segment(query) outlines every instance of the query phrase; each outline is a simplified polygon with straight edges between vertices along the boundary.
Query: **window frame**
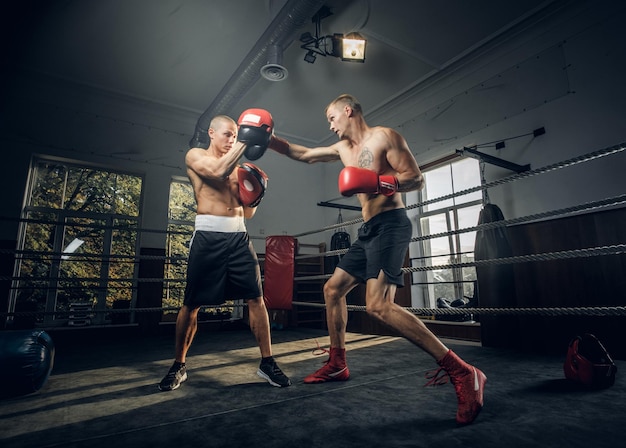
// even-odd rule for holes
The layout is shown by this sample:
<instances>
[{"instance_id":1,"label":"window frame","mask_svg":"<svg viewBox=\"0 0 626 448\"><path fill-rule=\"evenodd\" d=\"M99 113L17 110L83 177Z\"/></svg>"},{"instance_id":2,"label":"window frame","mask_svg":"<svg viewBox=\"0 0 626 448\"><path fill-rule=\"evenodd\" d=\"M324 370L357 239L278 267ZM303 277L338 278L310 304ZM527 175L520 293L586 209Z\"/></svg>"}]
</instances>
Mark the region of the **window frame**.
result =
<instances>
[{"instance_id":1,"label":"window frame","mask_svg":"<svg viewBox=\"0 0 626 448\"><path fill-rule=\"evenodd\" d=\"M145 179L143 175L104 165L57 157L35 154L31 159L27 181L23 197L23 203L18 230L17 248L18 252L14 265L11 291L9 297L9 310L14 312L22 299L19 295L22 285L33 278L25 277L22 268L27 252L25 248L29 230L29 226L42 223L52 226L50 235L52 239L51 251L41 255L50 257L48 269L48 279L39 279L46 290L43 319L37 319L36 324L51 327L61 326L70 324L70 303L67 310L58 308L61 279L61 265L71 257L63 253L64 239L69 229L79 227L98 229L102 231L102 241L100 258L94 253L84 258L99 261L99 275L86 281L95 283L95 286L82 285L85 289L96 288L93 310L98 311L90 316L90 324L107 324L109 317L105 311L111 308L107 302L112 281L114 285L121 285L128 282L118 282L111 275L111 266L114 262L114 236L117 231L130 231L134 240L133 256L116 255L120 261L128 257L133 265L130 283L130 303L136 303L137 290L138 264L135 259L140 252L141 213L144 194ZM31 204L34 197L39 167L42 163L63 165L66 169L63 182L63 189L67 188L68 176L72 168L99 171L116 175L131 176L139 180L139 195L136 205L136 216L112 213L66 209L63 190L60 208ZM101 221L92 227L68 222L74 220ZM32 214L50 215L55 218L48 221L31 218ZM128 226L115 225L121 220L132 224ZM41 305L38 300L37 309ZM116 286L117 289L125 287Z\"/></svg>"},{"instance_id":2,"label":"window frame","mask_svg":"<svg viewBox=\"0 0 626 448\"><path fill-rule=\"evenodd\" d=\"M429 308L436 308L438 298L443 296L439 293L446 287L438 288L438 285L452 284L453 292L453 297L445 297L451 300L460 299L471 297L475 294L474 289L476 278L475 268L465 268L455 267L450 269L452 281L438 281L435 277L436 270L432 270L413 272L411 278L412 290L417 297L413 299L413 306ZM484 203L484 197L482 193L480 198L457 203L457 199L465 196L454 196L451 201L447 200L444 206L437 208L433 208L437 203L417 207L416 211L410 214L415 223L414 236L424 236L460 230L459 225L460 218L465 209L474 209L478 206L482 207ZM410 250L410 263L412 267L433 267L433 258L448 256L447 262L438 264L455 264L466 260L467 254L470 254L473 261L473 244L471 251L462 250L461 233L454 233L446 236L448 249L447 253L436 255L432 255L431 238L411 243ZM454 173L453 164L476 159L465 157L446 157L425 166L422 171L426 179L430 171L447 167L450 171L451 184L451 193L457 193L468 188L467 184L457 191L454 186ZM445 230L433 232L423 230L423 222L438 215L444 215ZM417 193L417 204L426 202L425 196L434 199L450 194L449 190L442 194L427 190L423 190ZM482 184L482 162L476 161L475 167L478 185ZM475 235L476 231L466 233ZM474 272L467 274L468 269ZM425 189L429 186L428 180Z\"/></svg>"}]
</instances>

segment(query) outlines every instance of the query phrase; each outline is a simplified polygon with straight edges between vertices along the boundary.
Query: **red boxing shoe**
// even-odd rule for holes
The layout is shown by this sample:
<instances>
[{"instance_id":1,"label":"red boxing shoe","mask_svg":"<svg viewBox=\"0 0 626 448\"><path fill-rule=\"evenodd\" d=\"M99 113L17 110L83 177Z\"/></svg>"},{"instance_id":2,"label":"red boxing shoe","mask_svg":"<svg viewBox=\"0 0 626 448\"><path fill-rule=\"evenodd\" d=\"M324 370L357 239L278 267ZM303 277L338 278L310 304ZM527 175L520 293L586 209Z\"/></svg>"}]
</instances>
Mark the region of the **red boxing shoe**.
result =
<instances>
[{"instance_id":1,"label":"red boxing shoe","mask_svg":"<svg viewBox=\"0 0 626 448\"><path fill-rule=\"evenodd\" d=\"M345 361L345 349L333 348L332 346L329 351L325 349L321 349L318 343L318 349L315 351L327 352L329 353L329 357L324 366L312 374L304 378L304 383L311 384L335 381L347 381L350 377L350 373Z\"/></svg>"},{"instance_id":2,"label":"red boxing shoe","mask_svg":"<svg viewBox=\"0 0 626 448\"><path fill-rule=\"evenodd\" d=\"M312 374L305 377L303 381L308 384L312 384L319 383L335 381L347 381L350 377L349 370L347 366L340 368L332 366L331 364L327 362L324 367L321 368Z\"/></svg>"},{"instance_id":3,"label":"red boxing shoe","mask_svg":"<svg viewBox=\"0 0 626 448\"><path fill-rule=\"evenodd\" d=\"M448 374L453 385L454 385L458 401L458 407L456 416L456 420L459 425L466 425L472 423L476 418L482 409L483 405L483 396L484 388L487 378L482 371L460 359L456 354L449 350L447 354L438 363Z\"/></svg>"}]
</instances>

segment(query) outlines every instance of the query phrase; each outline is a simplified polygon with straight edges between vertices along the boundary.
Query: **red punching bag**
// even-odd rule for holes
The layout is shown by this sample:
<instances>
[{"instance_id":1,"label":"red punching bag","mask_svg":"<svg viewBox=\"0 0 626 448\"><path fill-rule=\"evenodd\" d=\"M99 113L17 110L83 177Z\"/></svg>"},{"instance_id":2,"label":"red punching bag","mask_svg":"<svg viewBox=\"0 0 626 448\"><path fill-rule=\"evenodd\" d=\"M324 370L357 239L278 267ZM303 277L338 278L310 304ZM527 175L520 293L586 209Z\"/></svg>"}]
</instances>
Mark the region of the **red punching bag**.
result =
<instances>
[{"instance_id":1,"label":"red punching bag","mask_svg":"<svg viewBox=\"0 0 626 448\"><path fill-rule=\"evenodd\" d=\"M291 310L294 290L293 285L295 269L295 257L297 240L290 236L270 236L266 238L266 246L264 268L264 295L267 308L274 310Z\"/></svg>"}]
</instances>

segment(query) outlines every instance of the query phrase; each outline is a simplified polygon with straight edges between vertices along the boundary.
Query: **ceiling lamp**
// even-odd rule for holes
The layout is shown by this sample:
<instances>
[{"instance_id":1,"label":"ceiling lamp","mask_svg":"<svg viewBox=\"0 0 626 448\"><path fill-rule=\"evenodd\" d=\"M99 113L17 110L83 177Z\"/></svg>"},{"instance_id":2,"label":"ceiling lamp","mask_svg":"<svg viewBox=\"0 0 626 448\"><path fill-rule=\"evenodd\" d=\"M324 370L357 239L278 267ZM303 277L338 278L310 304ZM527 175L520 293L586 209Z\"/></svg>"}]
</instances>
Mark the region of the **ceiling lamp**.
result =
<instances>
[{"instance_id":1,"label":"ceiling lamp","mask_svg":"<svg viewBox=\"0 0 626 448\"><path fill-rule=\"evenodd\" d=\"M303 60L309 63L314 63L318 55L339 57L342 61L359 62L364 62L365 56L366 41L364 37L355 32L348 33L347 35L339 34L320 36L321 20L333 14L327 6L323 6L312 18L312 22L316 24L315 36L308 32L303 33L300 38L301 48L307 50Z\"/></svg>"},{"instance_id":2,"label":"ceiling lamp","mask_svg":"<svg viewBox=\"0 0 626 448\"><path fill-rule=\"evenodd\" d=\"M341 42L342 46L341 51L341 57L342 61L359 62L363 63L365 59L366 40L359 33L353 32L342 37Z\"/></svg>"}]
</instances>

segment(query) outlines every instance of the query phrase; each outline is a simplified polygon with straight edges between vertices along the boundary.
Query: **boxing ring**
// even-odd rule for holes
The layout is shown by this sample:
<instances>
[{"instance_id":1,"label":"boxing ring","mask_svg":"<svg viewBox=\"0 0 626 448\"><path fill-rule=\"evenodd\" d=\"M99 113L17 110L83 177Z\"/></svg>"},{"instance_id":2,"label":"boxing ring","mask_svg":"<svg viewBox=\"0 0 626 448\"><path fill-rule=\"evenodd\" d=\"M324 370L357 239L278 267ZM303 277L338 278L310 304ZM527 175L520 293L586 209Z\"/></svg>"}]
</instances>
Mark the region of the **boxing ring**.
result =
<instances>
[{"instance_id":1,"label":"boxing ring","mask_svg":"<svg viewBox=\"0 0 626 448\"><path fill-rule=\"evenodd\" d=\"M272 262L286 257L289 262L283 268L308 257L321 257L328 258L341 256L348 249L332 250L307 255L297 254L299 238L359 225L363 220L359 218L318 229L292 235L295 245L284 254L276 257L271 246L267 241L277 237L266 237L266 253L261 258L266 268L270 259L270 279L265 281L266 297L269 309L290 309L292 305L304 307L324 307L323 303L300 302L293 296L293 284L315 280L324 281L330 277L330 273L308 276L293 276L282 274L272 279ZM402 269L406 274L436 270L471 267L490 269L519 264L600 257L623 256L626 251L626 244L623 240L614 244L566 250L477 259L471 262L442 264L433 264L423 259L419 266L407 266ZM484 306L470 308L406 307L413 313L420 316L451 316L469 314L480 316L520 315L567 316L626 316L626 302L610 306L541 306L537 307L519 306ZM538 221L623 207L626 200L625 194L573 206L515 218L483 223L463 229L412 237L411 243L416 243L432 239L473 232L478 235L507 230L515 226ZM544 167L522 172L490 182L484 182L479 186L407 206L408 211L474 192L485 192L491 188L564 169L620 153L626 149L626 143L622 143ZM104 314L113 320L120 316L133 315L135 321L144 319L158 320L157 314L170 312L175 313L178 306L145 306L146 301L135 300L123 307L109 306L105 309L89 309L83 312L91 316ZM181 290L184 286L184 278L166 278L162 276L150 276L154 271L135 278L111 278L106 287L110 289L133 289L150 288L156 285L166 285ZM19 304L14 303L13 309L0 310L0 317L4 319L29 318L46 316L65 317L82 313L77 309L55 310L20 310ZM117 255L110 259L123 260L132 264L157 262L157 269L164 264L184 263L184 257L144 254L132 256ZM50 253L8 249L0 249L0 256L9 257L17 261L31 257L46 257L53 259L63 257L63 253ZM218 316L225 308L224 317L233 312L240 319L245 304L231 301L227 306L203 307L208 312L217 311ZM20 277L0 275L0 283L12 282L9 290L14 292L20 290ZM349 304L349 311L360 312L366 309L362 306ZM89 254L73 257L78 262L93 259ZM77 283L95 279L76 278L64 280ZM140 232L158 232L150 229L139 229ZM287 269L286 273L293 273L293 269ZM276 294L279 300L271 300ZM255 240L261 237L250 236Z\"/></svg>"},{"instance_id":2,"label":"boxing ring","mask_svg":"<svg viewBox=\"0 0 626 448\"><path fill-rule=\"evenodd\" d=\"M259 352L248 329L228 326L198 333L188 357L190 380L171 394L158 392L156 386L172 355L173 325L163 325L165 315L176 313L177 306L155 306L144 300L135 300L125 308L47 310L4 310L0 314L6 324L15 320L42 328L43 316L58 316L60 322L69 322L71 316L104 316L103 324L68 325L45 328L55 342L49 347L39 341L41 330L26 331L44 361L38 381L25 395L0 401L0 443L4 447L78 447L199 445L220 447L253 444L271 447L417 446L426 447L481 446L485 447L522 446L614 447L623 441L621 425L626 416L622 403L626 386L620 374L626 367L614 338L626 314L626 300L618 286L613 296L596 300L597 304L537 305L501 299L502 287L493 280L512 266L521 269L516 275L552 273L552 263L592 261L599 269L624 262L626 243L616 231L614 241L580 248L521 253L516 246L509 256L487 257L464 263L433 264L423 259L416 265L403 268L405 275L453 267L476 267L480 293L479 307L404 307L429 323L439 317L473 316L483 330L481 342L444 339L459 355L479 366L489 376L484 409L475 423L459 429L454 426L455 399L452 387L424 388L425 376L435 365L430 357L396 335L348 331L347 339L352 377L349 382L320 385L302 385L300 379L318 368L323 360L311 352L330 343L325 329L286 325L272 334L274 356L295 384L285 389L271 388L254 376ZM306 254L299 250L298 239L361 224L361 218L310 231L266 240L269 244L262 260L269 312L289 312L295 307L324 311L324 300L302 301L294 293L302 282L324 283L331 273L298 276L294 267L302 260L340 257L347 249L323 251L324 245L311 245L317 252ZM612 354L620 371L614 386L599 392L580 389L563 378L563 358L572 333L590 328L599 334ZM515 231L520 224L549 222L549 218L587 216L597 211L622 215L626 194L514 219L487 222L450 232L415 236L412 242L467 232ZM622 153L626 144L620 144L552 165L483 184L473 192ZM149 268L140 277L113 279L113 288L130 283L139 297L148 287L183 284L185 279L161 277ZM220 324L245 319L245 303L233 302L221 307L203 307ZM142 253L124 258L131 264L154 263L157 268L180 259L159 254ZM39 253L2 249L1 255L14 259L37 256L62 257L63 253ZM19 292L19 277L4 274L0 281ZM365 315L365 305L348 303L349 315ZM448 198L442 197L406 207L410 210ZM287 242L287 248L272 249L272 241ZM0 337L17 332L7 324ZM281 269L272 271L273 256Z\"/></svg>"}]
</instances>

